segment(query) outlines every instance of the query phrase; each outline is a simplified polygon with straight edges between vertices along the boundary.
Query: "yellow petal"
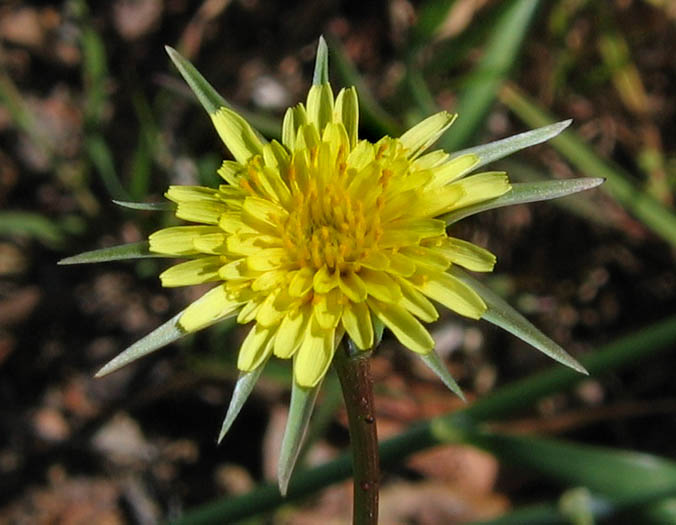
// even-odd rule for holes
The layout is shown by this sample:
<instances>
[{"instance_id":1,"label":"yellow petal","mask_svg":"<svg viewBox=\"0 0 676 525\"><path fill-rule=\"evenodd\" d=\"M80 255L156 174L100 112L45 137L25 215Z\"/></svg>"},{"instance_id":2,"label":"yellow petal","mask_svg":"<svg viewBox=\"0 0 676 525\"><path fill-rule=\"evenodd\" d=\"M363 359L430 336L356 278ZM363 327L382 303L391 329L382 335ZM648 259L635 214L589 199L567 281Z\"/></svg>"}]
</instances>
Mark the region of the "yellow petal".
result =
<instances>
[{"instance_id":1,"label":"yellow petal","mask_svg":"<svg viewBox=\"0 0 676 525\"><path fill-rule=\"evenodd\" d=\"M373 347L374 337L373 327L369 309L366 302L356 303L350 302L344 306L341 319L343 326L351 339L357 347L363 350Z\"/></svg>"},{"instance_id":2,"label":"yellow petal","mask_svg":"<svg viewBox=\"0 0 676 525\"><path fill-rule=\"evenodd\" d=\"M226 234L222 232L212 233L200 235L193 240L193 244L196 250L202 253L218 255L225 253Z\"/></svg>"},{"instance_id":3,"label":"yellow petal","mask_svg":"<svg viewBox=\"0 0 676 525\"><path fill-rule=\"evenodd\" d=\"M378 272L364 268L359 273L359 277L363 280L369 295L383 301L397 303L401 298L401 291L397 282L384 272Z\"/></svg>"},{"instance_id":4,"label":"yellow petal","mask_svg":"<svg viewBox=\"0 0 676 525\"><path fill-rule=\"evenodd\" d=\"M486 305L479 295L471 288L449 274L448 273L426 273L423 278L423 284L416 286L420 291L428 297L442 304L448 308L464 316L474 319L479 319L486 310Z\"/></svg>"},{"instance_id":5,"label":"yellow petal","mask_svg":"<svg viewBox=\"0 0 676 525\"><path fill-rule=\"evenodd\" d=\"M171 267L160 274L160 277L163 287L173 287L200 284L219 280L219 268L225 264L220 256L203 257L178 264Z\"/></svg>"},{"instance_id":6,"label":"yellow petal","mask_svg":"<svg viewBox=\"0 0 676 525\"><path fill-rule=\"evenodd\" d=\"M227 207L224 203L219 201L199 200L193 201L183 201L179 202L175 213L178 218L188 221L214 225L218 224L221 215L227 211Z\"/></svg>"},{"instance_id":7,"label":"yellow petal","mask_svg":"<svg viewBox=\"0 0 676 525\"><path fill-rule=\"evenodd\" d=\"M256 317L257 324L267 327L275 325L279 323L283 317L287 308L284 306L283 301L277 301L280 292L279 288L277 290L267 295L257 312Z\"/></svg>"},{"instance_id":8,"label":"yellow petal","mask_svg":"<svg viewBox=\"0 0 676 525\"><path fill-rule=\"evenodd\" d=\"M213 123L219 135L237 162L244 164L255 155L262 154L263 144L249 124L239 115L228 108L222 107L216 112L210 115Z\"/></svg>"},{"instance_id":9,"label":"yellow petal","mask_svg":"<svg viewBox=\"0 0 676 525\"><path fill-rule=\"evenodd\" d=\"M453 209L457 209L498 197L509 191L511 188L509 181L505 172L486 172L473 175L453 183L446 187L460 187L463 191L463 196L454 204Z\"/></svg>"},{"instance_id":10,"label":"yellow petal","mask_svg":"<svg viewBox=\"0 0 676 525\"><path fill-rule=\"evenodd\" d=\"M314 302L314 314L315 318L322 329L331 329L335 328L339 321L342 312L343 306L340 302L342 295L339 290L335 289L328 293L315 296Z\"/></svg>"},{"instance_id":11,"label":"yellow petal","mask_svg":"<svg viewBox=\"0 0 676 525\"><path fill-rule=\"evenodd\" d=\"M403 297L400 305L424 322L430 323L437 320L439 315L433 304L420 292L404 279L399 279Z\"/></svg>"},{"instance_id":12,"label":"yellow petal","mask_svg":"<svg viewBox=\"0 0 676 525\"><path fill-rule=\"evenodd\" d=\"M312 310L310 305L306 304L294 312L290 312L285 316L280 325L275 338L274 347L274 352L275 356L285 359L291 357L299 347L307 330L308 323L312 315Z\"/></svg>"},{"instance_id":13,"label":"yellow petal","mask_svg":"<svg viewBox=\"0 0 676 525\"><path fill-rule=\"evenodd\" d=\"M375 299L369 298L368 305L375 314L392 332L401 343L412 351L423 354L429 353L434 347L434 341L430 335L421 323L403 307L390 303L381 302Z\"/></svg>"},{"instance_id":14,"label":"yellow petal","mask_svg":"<svg viewBox=\"0 0 676 525\"><path fill-rule=\"evenodd\" d=\"M407 150L407 157L414 158L418 156L434 143L453 122L457 116L442 111L427 118L403 134L400 138L401 142Z\"/></svg>"},{"instance_id":15,"label":"yellow petal","mask_svg":"<svg viewBox=\"0 0 676 525\"><path fill-rule=\"evenodd\" d=\"M308 121L313 124L319 132L322 132L325 126L333 120L334 99L330 83L313 85L309 91L306 103L307 111Z\"/></svg>"},{"instance_id":16,"label":"yellow petal","mask_svg":"<svg viewBox=\"0 0 676 525\"><path fill-rule=\"evenodd\" d=\"M324 376L332 360L335 349L335 330L325 330L320 327L316 320L312 319L309 324L299 349L295 354L293 367L295 380L300 387L313 387L317 385Z\"/></svg>"},{"instance_id":17,"label":"yellow petal","mask_svg":"<svg viewBox=\"0 0 676 525\"><path fill-rule=\"evenodd\" d=\"M443 186L457 179L470 172L479 162L478 156L473 154L466 154L453 159L448 162L436 167L432 170L434 177L430 185L434 187Z\"/></svg>"},{"instance_id":18,"label":"yellow petal","mask_svg":"<svg viewBox=\"0 0 676 525\"><path fill-rule=\"evenodd\" d=\"M273 235L278 234L279 225L288 217L288 212L282 207L270 201L256 197L249 197L245 199L242 210L242 220L247 224L255 228L260 228L263 232L272 234Z\"/></svg>"},{"instance_id":19,"label":"yellow petal","mask_svg":"<svg viewBox=\"0 0 676 525\"><path fill-rule=\"evenodd\" d=\"M265 328L256 323L250 331L244 340L239 351L237 365L238 369L244 372L248 372L256 369L269 357L272 350L273 342L273 336L277 328Z\"/></svg>"},{"instance_id":20,"label":"yellow petal","mask_svg":"<svg viewBox=\"0 0 676 525\"><path fill-rule=\"evenodd\" d=\"M444 255L453 263L464 267L471 271L484 272L492 271L496 261L495 255L485 249L466 241L459 239L450 237L445 240L443 245L437 249L442 251Z\"/></svg>"},{"instance_id":21,"label":"yellow petal","mask_svg":"<svg viewBox=\"0 0 676 525\"><path fill-rule=\"evenodd\" d=\"M287 109L283 120L282 131L282 142L292 153L295 149L296 144L295 143L299 128L307 123L307 114L302 103L291 108Z\"/></svg>"},{"instance_id":22,"label":"yellow petal","mask_svg":"<svg viewBox=\"0 0 676 525\"><path fill-rule=\"evenodd\" d=\"M389 266L388 271L397 275L405 277L409 277L415 273L416 269L415 263L409 258L397 252L386 254L389 260Z\"/></svg>"},{"instance_id":23,"label":"yellow petal","mask_svg":"<svg viewBox=\"0 0 676 525\"><path fill-rule=\"evenodd\" d=\"M358 138L358 132L359 112L357 92L354 86L346 89L342 89L337 96L334 111L334 121L338 121L342 122L349 138L351 150L356 146Z\"/></svg>"},{"instance_id":24,"label":"yellow petal","mask_svg":"<svg viewBox=\"0 0 676 525\"><path fill-rule=\"evenodd\" d=\"M378 245L383 248L387 248L392 247L396 248L417 243L424 238L435 237L445 234L446 226L444 221L427 217L426 219L402 219L391 222L385 227L384 233L380 239Z\"/></svg>"},{"instance_id":25,"label":"yellow petal","mask_svg":"<svg viewBox=\"0 0 676 525\"><path fill-rule=\"evenodd\" d=\"M200 298L186 308L179 320L179 324L185 331L192 332L199 330L208 326L231 315L240 308L244 301L237 296L228 292L224 285L219 285L206 293Z\"/></svg>"},{"instance_id":26,"label":"yellow petal","mask_svg":"<svg viewBox=\"0 0 676 525\"><path fill-rule=\"evenodd\" d=\"M325 294L338 286L339 275L337 271L333 272L329 271L326 265L323 265L321 269L314 274L313 281L313 287L315 291L320 294Z\"/></svg>"},{"instance_id":27,"label":"yellow petal","mask_svg":"<svg viewBox=\"0 0 676 525\"><path fill-rule=\"evenodd\" d=\"M238 315L237 319L237 323L242 324L246 324L254 320L261 306L263 301L265 300L265 296L259 295L244 304Z\"/></svg>"},{"instance_id":28,"label":"yellow petal","mask_svg":"<svg viewBox=\"0 0 676 525\"><path fill-rule=\"evenodd\" d=\"M358 303L366 300L368 293L366 286L362 279L355 273L351 271L349 271L344 274L340 275L339 286L341 291L352 301Z\"/></svg>"},{"instance_id":29,"label":"yellow petal","mask_svg":"<svg viewBox=\"0 0 676 525\"><path fill-rule=\"evenodd\" d=\"M282 284L286 278L288 272L285 270L272 270L264 273L252 282L251 287L253 291L267 291Z\"/></svg>"},{"instance_id":30,"label":"yellow petal","mask_svg":"<svg viewBox=\"0 0 676 525\"><path fill-rule=\"evenodd\" d=\"M187 255L195 255L199 253L194 244L195 240L202 236L216 233L220 233L220 228L209 226L177 226L158 230L149 236L149 248L152 252L178 256Z\"/></svg>"},{"instance_id":31,"label":"yellow petal","mask_svg":"<svg viewBox=\"0 0 676 525\"><path fill-rule=\"evenodd\" d=\"M256 254L248 256L246 259L249 269L253 271L267 271L284 268L289 263L288 252L283 248L274 247L270 248L260 249Z\"/></svg>"},{"instance_id":32,"label":"yellow petal","mask_svg":"<svg viewBox=\"0 0 676 525\"><path fill-rule=\"evenodd\" d=\"M303 297L312 288L313 284L314 271L308 267L303 267L292 276L289 286L289 294L294 297Z\"/></svg>"}]
</instances>

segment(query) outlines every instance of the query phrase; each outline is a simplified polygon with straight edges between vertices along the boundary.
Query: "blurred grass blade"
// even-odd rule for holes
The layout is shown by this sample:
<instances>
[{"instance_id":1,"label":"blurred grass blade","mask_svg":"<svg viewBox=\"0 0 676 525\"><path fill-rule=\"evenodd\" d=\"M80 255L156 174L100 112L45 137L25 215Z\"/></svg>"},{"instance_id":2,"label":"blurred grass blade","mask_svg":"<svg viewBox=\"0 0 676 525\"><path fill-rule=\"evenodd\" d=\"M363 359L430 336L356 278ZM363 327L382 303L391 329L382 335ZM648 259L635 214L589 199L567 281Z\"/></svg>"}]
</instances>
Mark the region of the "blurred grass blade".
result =
<instances>
[{"instance_id":1,"label":"blurred grass blade","mask_svg":"<svg viewBox=\"0 0 676 525\"><path fill-rule=\"evenodd\" d=\"M473 136L483 122L495 99L500 86L516 61L522 43L539 2L535 0L511 0L497 21L485 48L483 56L464 84L455 109L460 116L449 133L442 138L440 146L448 152L452 152L464 146Z\"/></svg>"},{"instance_id":2,"label":"blurred grass blade","mask_svg":"<svg viewBox=\"0 0 676 525\"><path fill-rule=\"evenodd\" d=\"M479 156L479 163L473 168L476 169L484 165L500 159L526 148L542 143L558 135L572 123L570 119L522 133L486 144L472 147L452 153L451 158L467 154L473 154Z\"/></svg>"},{"instance_id":3,"label":"blurred grass blade","mask_svg":"<svg viewBox=\"0 0 676 525\"><path fill-rule=\"evenodd\" d=\"M555 199L597 187L605 181L600 178L578 178L574 179L555 180L523 183L513 183L511 191L497 198L453 211L441 217L449 225L462 219L477 213L492 209L519 204Z\"/></svg>"},{"instance_id":4,"label":"blurred grass blade","mask_svg":"<svg viewBox=\"0 0 676 525\"><path fill-rule=\"evenodd\" d=\"M456 381L451 375L446 365L437 353L433 350L426 355L418 354L420 358L424 363L427 366L434 372L449 389L464 401L466 401L465 397Z\"/></svg>"},{"instance_id":5,"label":"blurred grass blade","mask_svg":"<svg viewBox=\"0 0 676 525\"><path fill-rule=\"evenodd\" d=\"M95 377L102 377L111 373L142 357L147 355L175 341L184 336L188 333L179 326L178 321L184 312L180 312L168 321L129 347L110 361L95 374Z\"/></svg>"},{"instance_id":6,"label":"blurred grass blade","mask_svg":"<svg viewBox=\"0 0 676 525\"><path fill-rule=\"evenodd\" d=\"M282 496L286 495L290 479L302 446L303 442L321 384L311 388L301 387L294 380L293 383L288 417L281 447L278 465L278 484Z\"/></svg>"},{"instance_id":7,"label":"blurred grass blade","mask_svg":"<svg viewBox=\"0 0 676 525\"><path fill-rule=\"evenodd\" d=\"M485 302L488 308L481 318L511 333L557 361L583 374L588 373L582 365L557 344L545 335L517 311L491 290L465 272L454 266L447 271L476 291Z\"/></svg>"},{"instance_id":8,"label":"blurred grass blade","mask_svg":"<svg viewBox=\"0 0 676 525\"><path fill-rule=\"evenodd\" d=\"M104 137L100 133L89 135L85 143L87 152L90 159L96 168L109 195L114 199L125 200L129 200L129 195L121 183L116 172L112 154L105 141Z\"/></svg>"},{"instance_id":9,"label":"blurred grass blade","mask_svg":"<svg viewBox=\"0 0 676 525\"><path fill-rule=\"evenodd\" d=\"M630 175L618 166L604 160L573 131L568 131L551 140L552 146L581 171L590 176L606 178L607 182L604 187L616 200L645 224L648 228L676 247L676 215L648 194L640 190L630 179ZM553 118L513 86L505 86L500 93L501 101L520 118L530 126L540 126L548 124Z\"/></svg>"},{"instance_id":10,"label":"blurred grass blade","mask_svg":"<svg viewBox=\"0 0 676 525\"><path fill-rule=\"evenodd\" d=\"M401 125L386 111L380 105L371 91L366 85L343 47L337 39L329 37L328 40L332 54L333 62L336 66L336 70L345 86L355 86L359 96L360 119L362 123L375 129L381 134L385 134L394 137L398 137L403 131Z\"/></svg>"},{"instance_id":11,"label":"blurred grass blade","mask_svg":"<svg viewBox=\"0 0 676 525\"><path fill-rule=\"evenodd\" d=\"M137 202L123 201L113 200L114 203L119 206L130 209L148 211L170 211L176 209L176 204L169 202Z\"/></svg>"},{"instance_id":12,"label":"blurred grass blade","mask_svg":"<svg viewBox=\"0 0 676 525\"><path fill-rule=\"evenodd\" d=\"M464 441L489 451L505 462L525 467L545 475L568 486L582 486L609 497L635 500L644 497L653 497L657 494L676 494L676 462L654 455L631 451L578 444L557 440L534 437L470 431L466 435Z\"/></svg>"},{"instance_id":13,"label":"blurred grass blade","mask_svg":"<svg viewBox=\"0 0 676 525\"><path fill-rule=\"evenodd\" d=\"M190 62L179 54L176 50L169 46L165 46L166 52L194 93L205 110L210 114L215 113L219 108L224 106L229 108L231 107L226 101L208 82Z\"/></svg>"},{"instance_id":14,"label":"blurred grass blade","mask_svg":"<svg viewBox=\"0 0 676 525\"><path fill-rule=\"evenodd\" d=\"M241 372L234 389L232 396L218 439L218 443L221 442L235 420L252 391L260 376L265 367L266 361L254 370L249 372Z\"/></svg>"},{"instance_id":15,"label":"blurred grass blade","mask_svg":"<svg viewBox=\"0 0 676 525\"><path fill-rule=\"evenodd\" d=\"M329 83L328 47L324 37L320 35L317 48L315 65L312 84L317 85L325 84Z\"/></svg>"},{"instance_id":16,"label":"blurred grass blade","mask_svg":"<svg viewBox=\"0 0 676 525\"><path fill-rule=\"evenodd\" d=\"M123 260L156 257L168 257L165 255L154 253L149 251L149 245L148 241L142 241L138 242L89 251L73 256L62 259L57 263L60 265L84 264Z\"/></svg>"},{"instance_id":17,"label":"blurred grass blade","mask_svg":"<svg viewBox=\"0 0 676 525\"><path fill-rule=\"evenodd\" d=\"M54 246L59 245L63 242L64 238L63 230L46 217L37 213L14 211L7 211L5 212L0 212L0 235L14 235L25 236L36 239L46 244Z\"/></svg>"},{"instance_id":18,"label":"blurred grass blade","mask_svg":"<svg viewBox=\"0 0 676 525\"><path fill-rule=\"evenodd\" d=\"M458 411L413 425L406 432L381 442L380 448L381 466L397 465L408 455L439 444L431 429L433 425L450 423L456 427L463 422L476 423L507 417L528 408L542 398L577 384L584 376L562 367L556 366L551 369L510 384ZM607 374L672 348L676 338L676 315L628 335L590 353L584 360L587 369L593 374ZM267 483L260 486L246 494L214 501L189 511L180 518L171 523L175 525L191 525L213 523L231 523L278 508L285 501L273 484ZM318 467L298 473L289 489L286 501L307 496L331 484L348 478L351 474L351 457L345 452L338 458Z\"/></svg>"}]
</instances>

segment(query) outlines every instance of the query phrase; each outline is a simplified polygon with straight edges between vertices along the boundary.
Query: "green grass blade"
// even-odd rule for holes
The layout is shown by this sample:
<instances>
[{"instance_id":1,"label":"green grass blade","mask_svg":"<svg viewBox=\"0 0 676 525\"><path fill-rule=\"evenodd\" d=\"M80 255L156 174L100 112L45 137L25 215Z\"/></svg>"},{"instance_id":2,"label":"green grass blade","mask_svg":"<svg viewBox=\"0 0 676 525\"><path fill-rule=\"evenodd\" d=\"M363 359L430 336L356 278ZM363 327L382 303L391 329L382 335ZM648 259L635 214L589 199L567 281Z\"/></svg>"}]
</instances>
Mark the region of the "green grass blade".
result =
<instances>
[{"instance_id":1,"label":"green grass blade","mask_svg":"<svg viewBox=\"0 0 676 525\"><path fill-rule=\"evenodd\" d=\"M500 159L526 148L542 143L558 135L572 123L570 119L522 133L486 144L472 147L452 153L451 158L467 154L475 154L479 159L479 163L473 168L477 169L482 166Z\"/></svg>"},{"instance_id":2,"label":"green grass blade","mask_svg":"<svg viewBox=\"0 0 676 525\"><path fill-rule=\"evenodd\" d=\"M289 413L281 447L278 468L278 484L282 496L286 495L290 479L301 449L321 384L311 388L300 387L294 380L292 389Z\"/></svg>"},{"instance_id":3,"label":"green grass blade","mask_svg":"<svg viewBox=\"0 0 676 525\"><path fill-rule=\"evenodd\" d=\"M73 256L62 259L56 264L62 265L85 264L142 258L161 257L168 257L165 255L154 253L149 251L149 245L148 241L142 241L131 243L89 251Z\"/></svg>"},{"instance_id":4,"label":"green grass blade","mask_svg":"<svg viewBox=\"0 0 676 525\"><path fill-rule=\"evenodd\" d=\"M559 366L513 383L459 411L428 421L418 423L402 434L383 441L380 446L381 464L383 468L400 463L402 458L440 443L431 430L432 425L449 423L454 428L463 421L475 423L507 417L529 407L543 397L573 386L585 377L573 371ZM260 514L278 507L283 503L306 496L331 484L348 478L351 474L351 457L347 454L343 454L338 458L318 467L297 473L284 500L274 484L264 484L244 495L218 500L189 511L183 517L171 522L175 525L188 525L235 522L244 518ZM671 317L638 331L601 348L583 360L585 367L593 374L607 374L671 348L676 339L676 317Z\"/></svg>"},{"instance_id":5,"label":"green grass blade","mask_svg":"<svg viewBox=\"0 0 676 525\"><path fill-rule=\"evenodd\" d=\"M539 2L535 0L512 0L497 21L485 49L483 57L464 85L459 97L456 108L459 118L450 131L441 140L441 147L447 151L452 152L464 146L473 136L480 126L495 100L499 89L515 62L531 21Z\"/></svg>"},{"instance_id":6,"label":"green grass blade","mask_svg":"<svg viewBox=\"0 0 676 525\"><path fill-rule=\"evenodd\" d=\"M637 217L649 228L668 242L676 247L676 215L648 194L640 190L630 179L630 175L619 167L603 159L573 131L568 131L551 140L552 146L581 171L587 175L608 179L603 188L607 191L623 206ZM501 91L500 98L515 114L530 126L543 126L555 119L513 86L508 86Z\"/></svg>"},{"instance_id":7,"label":"green grass blade","mask_svg":"<svg viewBox=\"0 0 676 525\"><path fill-rule=\"evenodd\" d=\"M95 377L102 377L111 373L142 357L147 355L183 337L188 333L179 326L178 322L183 312L181 312L129 347L110 361L95 374Z\"/></svg>"},{"instance_id":8,"label":"green grass blade","mask_svg":"<svg viewBox=\"0 0 676 525\"><path fill-rule=\"evenodd\" d=\"M556 180L522 183L512 183L512 190L497 198L453 211L441 217L449 225L474 214L492 209L519 204L555 199L597 187L605 181L600 178L579 178L575 179Z\"/></svg>"},{"instance_id":9,"label":"green grass blade","mask_svg":"<svg viewBox=\"0 0 676 525\"><path fill-rule=\"evenodd\" d=\"M0 212L0 235L13 235L24 236L36 239L46 244L56 246L60 245L64 240L64 234L61 228L45 216L36 213L16 211L7 211L5 212Z\"/></svg>"},{"instance_id":10,"label":"green grass blade","mask_svg":"<svg viewBox=\"0 0 676 525\"><path fill-rule=\"evenodd\" d=\"M568 486L583 486L595 492L611 497L625 500L634 500L661 494L676 493L676 462L653 455L626 450L606 448L579 444L558 440L535 437L511 435L475 431L469 430L463 441L482 448L494 454L502 461L528 468Z\"/></svg>"},{"instance_id":11,"label":"green grass blade","mask_svg":"<svg viewBox=\"0 0 676 525\"><path fill-rule=\"evenodd\" d=\"M337 72L341 78L345 86L355 86L359 96L360 118L362 123L377 130L379 134L385 134L394 137L398 137L403 131L401 125L380 105L370 89L366 86L353 63L338 40L329 37L329 42L334 64Z\"/></svg>"}]
</instances>

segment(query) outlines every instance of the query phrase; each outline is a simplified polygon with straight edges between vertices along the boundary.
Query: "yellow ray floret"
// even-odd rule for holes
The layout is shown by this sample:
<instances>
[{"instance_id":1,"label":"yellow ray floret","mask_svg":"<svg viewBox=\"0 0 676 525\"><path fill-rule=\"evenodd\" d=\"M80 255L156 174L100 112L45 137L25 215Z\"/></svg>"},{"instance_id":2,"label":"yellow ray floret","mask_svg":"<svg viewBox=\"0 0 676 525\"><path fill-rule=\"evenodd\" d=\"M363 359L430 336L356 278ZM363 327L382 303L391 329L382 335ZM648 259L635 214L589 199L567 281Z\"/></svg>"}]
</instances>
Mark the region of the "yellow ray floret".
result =
<instances>
[{"instance_id":1,"label":"yellow ray floret","mask_svg":"<svg viewBox=\"0 0 676 525\"><path fill-rule=\"evenodd\" d=\"M464 316L479 319L487 307L474 290L447 272L454 265L481 272L492 271L496 258L485 249L447 235L443 214L500 196L511 189L505 173L489 172L467 176L479 161L472 153L452 159L443 151L426 152L456 117L445 112L431 116L396 139L387 136L374 144L358 138L358 106L355 88L341 90L335 99L328 83L311 88L306 102L289 109L284 117L281 142L264 143L242 117L225 107L212 114L213 123L235 160L225 161L218 172L226 183L217 188L171 186L165 195L177 205L176 216L194 224L163 229L150 236L150 251L189 259L166 270L161 276L163 286L181 286L218 281L217 286L187 308L178 323L186 331L196 331L233 314L240 323L254 323L239 352L238 366L243 372L258 369L273 353L277 358L293 359L295 381L302 387L316 386L323 378L339 343L346 334L360 350L370 349L375 341L374 321L380 320L405 347L423 355L433 350L434 342L424 325L439 318L434 301Z\"/></svg>"}]
</instances>

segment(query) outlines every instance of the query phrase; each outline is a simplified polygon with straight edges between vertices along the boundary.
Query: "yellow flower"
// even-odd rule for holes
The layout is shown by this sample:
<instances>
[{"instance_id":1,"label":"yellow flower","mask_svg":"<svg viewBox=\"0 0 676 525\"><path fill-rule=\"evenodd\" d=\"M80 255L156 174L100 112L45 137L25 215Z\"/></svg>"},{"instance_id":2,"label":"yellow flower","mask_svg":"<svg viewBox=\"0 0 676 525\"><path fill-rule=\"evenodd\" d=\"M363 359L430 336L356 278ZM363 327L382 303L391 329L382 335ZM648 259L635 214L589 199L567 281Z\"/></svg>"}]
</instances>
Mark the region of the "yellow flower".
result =
<instances>
[{"instance_id":1,"label":"yellow flower","mask_svg":"<svg viewBox=\"0 0 676 525\"><path fill-rule=\"evenodd\" d=\"M441 150L425 152L456 119L444 111L428 118L397 138L384 137L375 144L358 138L358 102L355 88L342 89L335 98L328 82L312 86L305 102L287 110L283 123L282 142L263 142L241 116L224 106L212 114L214 126L235 160L223 162L219 172L225 183L216 188L171 185L165 196L177 205L176 217L195 224L162 229L149 236L151 252L190 259L167 269L160 277L164 286L171 287L211 282L219 283L185 310L177 322L184 331L193 332L236 314L238 323L252 325L239 351L238 368L245 373L259 368L272 354L281 359L293 358L294 379L300 387L314 387L324 377L339 342L348 336L360 350L374 346L374 320L382 322L404 346L422 355L431 352L435 344L424 325L439 318L433 300L464 316L478 320L486 310L486 304L472 288L446 271L455 264L474 271L492 271L496 258L487 250L448 235L441 215L497 197L511 190L506 174L495 171L466 176L479 161L473 153L453 158Z\"/></svg>"}]
</instances>

